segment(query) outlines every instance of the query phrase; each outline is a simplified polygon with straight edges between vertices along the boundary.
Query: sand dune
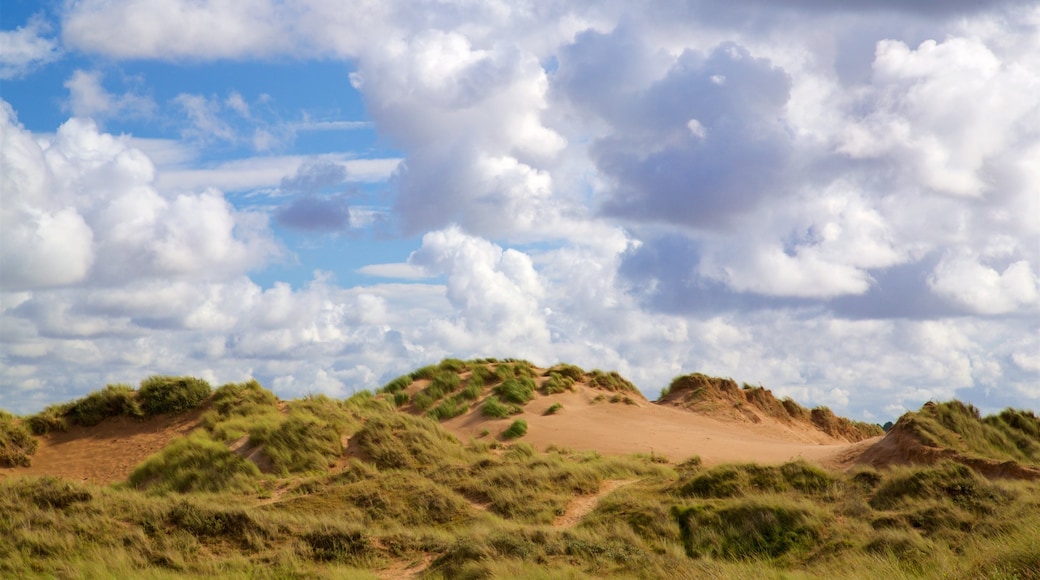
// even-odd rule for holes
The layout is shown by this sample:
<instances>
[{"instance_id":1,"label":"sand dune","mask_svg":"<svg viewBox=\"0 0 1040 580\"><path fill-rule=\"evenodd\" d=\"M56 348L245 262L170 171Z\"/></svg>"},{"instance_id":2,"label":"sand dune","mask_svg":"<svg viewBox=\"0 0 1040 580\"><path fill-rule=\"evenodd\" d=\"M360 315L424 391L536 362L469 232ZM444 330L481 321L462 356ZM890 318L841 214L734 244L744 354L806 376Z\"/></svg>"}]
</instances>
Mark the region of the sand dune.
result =
<instances>
[{"instance_id":1,"label":"sand dune","mask_svg":"<svg viewBox=\"0 0 1040 580\"><path fill-rule=\"evenodd\" d=\"M697 454L707 466L730 462L780 463L799 458L838 468L851 464L874 440L852 444L806 426L785 424L765 416L757 423L708 416L672 406L655 404L635 395L629 399L632 404L610 402L604 391L579 384L571 391L548 396L537 393L521 414L507 419L493 419L481 416L479 403L462 415L442 424L464 441L484 437L490 439L496 437L519 417L530 425L523 440L542 450L552 446L610 454L653 454L677 463ZM104 484L125 481L135 466L175 438L197 428L202 409L192 413L139 420L123 417L111 418L94 427L71 427L68 431L44 436L29 468L0 468L0 477L15 475L49 475ZM545 410L557 402L564 407L556 414L544 415Z\"/></svg>"},{"instance_id":2,"label":"sand dune","mask_svg":"<svg viewBox=\"0 0 1040 580\"><path fill-rule=\"evenodd\" d=\"M708 465L730 462L781 463L798 457L830 465L837 463L851 444L815 430L792 427L768 419L756 424L723 421L672 407L640 401L635 405L594 401L603 392L578 385L575 391L549 396L539 395L526 406L523 413L509 419L489 419L481 416L478 408L442 424L464 440L478 437L485 428L496 436L518 417L526 420L530 428L523 440L540 449L553 445L579 450L592 450L608 454L624 454L639 453L661 455L676 463L696 454ZM557 401L564 409L553 415L542 414Z\"/></svg>"}]
</instances>

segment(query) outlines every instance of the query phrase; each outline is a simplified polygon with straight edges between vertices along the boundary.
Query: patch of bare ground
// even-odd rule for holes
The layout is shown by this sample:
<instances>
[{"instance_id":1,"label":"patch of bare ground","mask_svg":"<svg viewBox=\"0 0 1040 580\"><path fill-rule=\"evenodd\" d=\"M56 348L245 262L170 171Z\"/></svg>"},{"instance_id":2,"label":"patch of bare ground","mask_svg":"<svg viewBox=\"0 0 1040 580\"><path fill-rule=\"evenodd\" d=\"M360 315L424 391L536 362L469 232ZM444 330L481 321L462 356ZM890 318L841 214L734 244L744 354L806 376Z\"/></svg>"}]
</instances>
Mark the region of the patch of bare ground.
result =
<instances>
[{"instance_id":1,"label":"patch of bare ground","mask_svg":"<svg viewBox=\"0 0 1040 580\"><path fill-rule=\"evenodd\" d=\"M627 485L634 483L639 480L629 479L631 480L610 480L605 482L595 494L577 497L569 504L564 513L556 518L553 523L553 527L559 529L571 528L576 525L599 504L602 499L615 490Z\"/></svg>"},{"instance_id":2,"label":"patch of bare ground","mask_svg":"<svg viewBox=\"0 0 1040 580\"><path fill-rule=\"evenodd\" d=\"M539 394L525 406L522 413L505 419L488 418L482 415L479 402L466 413L443 422L443 426L463 440L480 437L483 430L497 435L516 419L525 419L529 429L522 440L542 450L551 446L610 454L654 454L678 462L697 454L707 466L730 462L756 462L776 464L800 458L817 462L829 461L852 445L809 426L789 425L768 418L756 423L726 421L673 407L641 401L611 403L602 391L577 384L574 390L547 396ZM543 413L557 402L563 407L549 416Z\"/></svg>"},{"instance_id":3,"label":"patch of bare ground","mask_svg":"<svg viewBox=\"0 0 1040 580\"><path fill-rule=\"evenodd\" d=\"M40 444L29 467L0 468L0 477L49 475L76 481L87 481L98 484L107 484L124 481L138 464L167 445L174 438L185 435L199 426L199 420L206 407L188 413L159 415L140 419L123 416L107 418L94 427L70 426L66 431L52 433L39 437Z\"/></svg>"},{"instance_id":4,"label":"patch of bare ground","mask_svg":"<svg viewBox=\"0 0 1040 580\"><path fill-rule=\"evenodd\" d=\"M417 578L421 577L435 559L433 554L425 554L419 558L412 560L399 560L394 562L388 567L377 572L377 576L383 579L392 580L408 578Z\"/></svg>"}]
</instances>

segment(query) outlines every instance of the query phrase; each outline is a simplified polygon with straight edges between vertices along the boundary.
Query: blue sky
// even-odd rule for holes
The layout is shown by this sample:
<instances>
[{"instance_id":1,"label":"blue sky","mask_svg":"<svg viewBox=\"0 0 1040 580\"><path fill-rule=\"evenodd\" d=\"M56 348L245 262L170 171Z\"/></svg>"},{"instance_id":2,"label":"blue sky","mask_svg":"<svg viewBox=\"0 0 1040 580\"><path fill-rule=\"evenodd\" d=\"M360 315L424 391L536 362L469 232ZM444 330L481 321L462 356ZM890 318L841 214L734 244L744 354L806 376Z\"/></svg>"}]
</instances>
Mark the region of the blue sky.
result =
<instances>
[{"instance_id":1,"label":"blue sky","mask_svg":"<svg viewBox=\"0 0 1040 580\"><path fill-rule=\"evenodd\" d=\"M696 371L731 377L860 419L885 421L930 399L964 398L985 410L1040 407L1040 9L1030 2L761 2L660 2L636 10L622 2L409 2L86 0L74 3L6 2L2 14L3 177L0 202L0 407L27 413L115 382L135 383L151 373L192 374L217 383L255 377L285 398L318 391L341 397L445 356L511 356L621 371L652 397L676 375Z\"/></svg>"}]
</instances>

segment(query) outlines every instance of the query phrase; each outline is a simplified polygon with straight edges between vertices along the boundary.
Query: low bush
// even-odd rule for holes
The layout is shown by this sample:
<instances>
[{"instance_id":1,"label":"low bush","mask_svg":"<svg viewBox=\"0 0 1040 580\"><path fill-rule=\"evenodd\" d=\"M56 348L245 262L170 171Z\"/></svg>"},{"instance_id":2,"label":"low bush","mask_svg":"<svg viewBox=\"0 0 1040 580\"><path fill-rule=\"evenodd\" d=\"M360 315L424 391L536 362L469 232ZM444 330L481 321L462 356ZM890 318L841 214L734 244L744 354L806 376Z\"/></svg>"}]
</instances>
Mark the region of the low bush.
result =
<instances>
[{"instance_id":1,"label":"low bush","mask_svg":"<svg viewBox=\"0 0 1040 580\"><path fill-rule=\"evenodd\" d=\"M38 446L38 442L24 423L5 411L0 410L0 467L30 466L31 462L31 457L35 452Z\"/></svg>"},{"instance_id":2,"label":"low bush","mask_svg":"<svg viewBox=\"0 0 1040 580\"><path fill-rule=\"evenodd\" d=\"M502 434L503 438L508 440L523 437L527 432L527 422L522 419L518 419L511 424Z\"/></svg>"},{"instance_id":3,"label":"low bush","mask_svg":"<svg viewBox=\"0 0 1040 580\"><path fill-rule=\"evenodd\" d=\"M543 414L546 415L553 415L557 413L563 409L563 405L560 403L555 403L549 407Z\"/></svg>"},{"instance_id":4,"label":"low bush","mask_svg":"<svg viewBox=\"0 0 1040 580\"><path fill-rule=\"evenodd\" d=\"M151 415L165 413L188 411L197 407L208 398L211 392L211 386L207 381L192 377L179 377L155 375L141 381L141 385L138 391L138 401L145 412Z\"/></svg>"}]
</instances>

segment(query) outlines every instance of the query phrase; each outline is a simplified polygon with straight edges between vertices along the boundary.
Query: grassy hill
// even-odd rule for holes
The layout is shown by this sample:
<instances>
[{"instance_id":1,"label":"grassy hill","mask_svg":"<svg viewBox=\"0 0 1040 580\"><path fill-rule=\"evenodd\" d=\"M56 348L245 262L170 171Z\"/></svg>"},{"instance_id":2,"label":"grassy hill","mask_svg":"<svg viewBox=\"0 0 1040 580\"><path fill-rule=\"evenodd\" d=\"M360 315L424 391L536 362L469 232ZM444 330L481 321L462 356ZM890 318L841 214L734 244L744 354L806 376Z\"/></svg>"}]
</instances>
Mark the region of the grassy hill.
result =
<instances>
[{"instance_id":1,"label":"grassy hill","mask_svg":"<svg viewBox=\"0 0 1040 580\"><path fill-rule=\"evenodd\" d=\"M197 413L196 428L138 464L123 483L103 486L47 476L22 477L23 467L5 469L0 484L0 577L257 577L433 578L766 577L1040 577L1040 481L986 477L957 458L942 457L929 464L830 471L800 459L775 464L729 463L707 466L696 457L669 460L652 454L610 455L551 446L543 451L505 433L538 395L547 411L551 400L587 387L621 410L651 405L621 376L564 365L542 370L522 361L448 361L392 381L377 394L361 393L343 401L319 395L283 402L255 381L212 387L194 378L152 377L138 389L116 385L30 417L0 416L0 456L30 459L33 441L44 447L63 429L90 432L110 424L154 425L171 414ZM926 407L901 419L897 427L957 453L1029 466L1035 463L1035 415L1009 410L993 419L957 402ZM489 405L506 409L505 417L487 416L496 432L463 440L440 423L464 412L481 417ZM553 416L566 422L570 407Z\"/></svg>"}]
</instances>

